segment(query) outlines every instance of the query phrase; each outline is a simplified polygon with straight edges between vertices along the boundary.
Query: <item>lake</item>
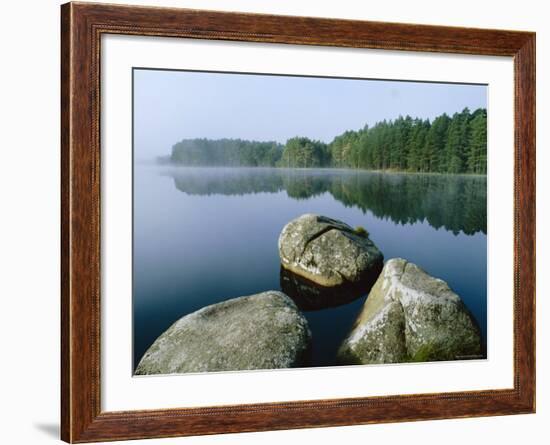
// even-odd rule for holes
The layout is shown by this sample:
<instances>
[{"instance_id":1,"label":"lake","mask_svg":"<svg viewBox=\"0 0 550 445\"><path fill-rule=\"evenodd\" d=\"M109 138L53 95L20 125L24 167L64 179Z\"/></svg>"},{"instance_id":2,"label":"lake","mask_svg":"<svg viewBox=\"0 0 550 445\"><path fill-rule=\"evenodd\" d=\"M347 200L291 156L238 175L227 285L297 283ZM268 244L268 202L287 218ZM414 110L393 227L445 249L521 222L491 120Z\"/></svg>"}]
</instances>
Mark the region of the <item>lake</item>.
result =
<instances>
[{"instance_id":1,"label":"lake","mask_svg":"<svg viewBox=\"0 0 550 445\"><path fill-rule=\"evenodd\" d=\"M207 168L136 165L134 169L133 277L134 368L153 341L176 320L205 306L232 298L281 288L280 264L277 243L281 229L291 220L305 213L315 213L341 220L354 227L364 226L386 259L401 257L419 265L431 275L443 279L463 300L478 322L485 346L487 327L486 300L487 277L486 176L384 173L338 169ZM336 349L349 331L367 296L363 295L351 302L332 308L304 311L313 335L312 366L334 366Z\"/></svg>"}]
</instances>

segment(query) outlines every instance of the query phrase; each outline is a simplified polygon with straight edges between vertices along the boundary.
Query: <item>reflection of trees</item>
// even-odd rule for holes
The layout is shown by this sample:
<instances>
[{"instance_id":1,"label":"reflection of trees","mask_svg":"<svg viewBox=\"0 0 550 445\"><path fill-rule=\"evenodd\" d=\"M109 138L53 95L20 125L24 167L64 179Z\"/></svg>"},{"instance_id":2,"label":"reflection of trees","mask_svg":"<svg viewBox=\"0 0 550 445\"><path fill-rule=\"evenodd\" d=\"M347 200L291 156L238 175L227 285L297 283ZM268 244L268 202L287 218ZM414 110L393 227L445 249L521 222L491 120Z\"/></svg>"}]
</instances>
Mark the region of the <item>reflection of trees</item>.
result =
<instances>
[{"instance_id":1,"label":"reflection of trees","mask_svg":"<svg viewBox=\"0 0 550 445\"><path fill-rule=\"evenodd\" d=\"M302 172L302 174L288 173L283 176L283 185L289 197L296 199L306 199L323 194L329 189L330 183L330 179L326 177L311 175L306 172Z\"/></svg>"},{"instance_id":2,"label":"reflection of trees","mask_svg":"<svg viewBox=\"0 0 550 445\"><path fill-rule=\"evenodd\" d=\"M263 192L273 193L284 191L293 199L306 199L327 192L346 206L360 208L364 213L368 210L380 218L387 218L396 223L405 224L425 220L434 228L444 228L455 233L462 231L467 234L473 234L480 231L486 233L486 176L394 174L359 171L329 170L248 169L230 169L188 168L168 170L166 174L173 177L177 189L188 194L197 195L221 194L226 195L239 195Z\"/></svg>"},{"instance_id":3,"label":"reflection of trees","mask_svg":"<svg viewBox=\"0 0 550 445\"><path fill-rule=\"evenodd\" d=\"M425 220L436 229L442 227L456 233L462 231L468 235L481 231L486 234L486 178L477 176L377 174L364 174L356 178L351 175L333 180L330 191L333 196L347 206L360 207L364 212L369 210L376 216L390 219L394 222L402 224Z\"/></svg>"},{"instance_id":4,"label":"reflection of trees","mask_svg":"<svg viewBox=\"0 0 550 445\"><path fill-rule=\"evenodd\" d=\"M215 194L228 195L241 195L264 192L273 193L279 192L284 190L283 179L280 175L274 174L271 169L217 168L186 168L168 171L167 175L173 177L176 188L181 191L191 195L211 195Z\"/></svg>"}]
</instances>

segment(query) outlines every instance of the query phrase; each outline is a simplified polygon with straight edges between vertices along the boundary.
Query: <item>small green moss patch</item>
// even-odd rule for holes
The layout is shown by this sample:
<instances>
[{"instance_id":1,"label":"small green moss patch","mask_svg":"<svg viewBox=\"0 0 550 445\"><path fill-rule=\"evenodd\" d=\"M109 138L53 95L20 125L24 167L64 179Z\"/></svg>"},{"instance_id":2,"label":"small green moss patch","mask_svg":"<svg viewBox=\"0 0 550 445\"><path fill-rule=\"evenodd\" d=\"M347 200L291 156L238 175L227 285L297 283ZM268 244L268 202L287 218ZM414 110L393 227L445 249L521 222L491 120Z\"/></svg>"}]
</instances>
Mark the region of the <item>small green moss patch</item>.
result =
<instances>
[{"instance_id":1,"label":"small green moss patch","mask_svg":"<svg viewBox=\"0 0 550 445\"><path fill-rule=\"evenodd\" d=\"M354 230L355 234L356 234L362 237L366 237L365 238L369 236L369 233L365 228L361 226L357 226Z\"/></svg>"}]
</instances>

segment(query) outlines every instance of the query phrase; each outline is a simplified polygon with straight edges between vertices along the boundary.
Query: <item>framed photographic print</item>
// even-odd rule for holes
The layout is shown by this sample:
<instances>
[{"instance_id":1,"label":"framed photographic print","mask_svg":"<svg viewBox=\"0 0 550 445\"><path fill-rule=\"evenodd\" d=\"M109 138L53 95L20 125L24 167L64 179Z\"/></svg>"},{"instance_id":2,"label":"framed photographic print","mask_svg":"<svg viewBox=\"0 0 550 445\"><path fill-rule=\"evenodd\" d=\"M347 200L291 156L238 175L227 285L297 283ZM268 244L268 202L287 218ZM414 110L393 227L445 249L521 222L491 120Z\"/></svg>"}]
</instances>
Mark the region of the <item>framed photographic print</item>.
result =
<instances>
[{"instance_id":1,"label":"framed photographic print","mask_svg":"<svg viewBox=\"0 0 550 445\"><path fill-rule=\"evenodd\" d=\"M68 2L62 6L62 296L62 440L83 442L527 413L535 411L535 34L522 32Z\"/></svg>"}]
</instances>

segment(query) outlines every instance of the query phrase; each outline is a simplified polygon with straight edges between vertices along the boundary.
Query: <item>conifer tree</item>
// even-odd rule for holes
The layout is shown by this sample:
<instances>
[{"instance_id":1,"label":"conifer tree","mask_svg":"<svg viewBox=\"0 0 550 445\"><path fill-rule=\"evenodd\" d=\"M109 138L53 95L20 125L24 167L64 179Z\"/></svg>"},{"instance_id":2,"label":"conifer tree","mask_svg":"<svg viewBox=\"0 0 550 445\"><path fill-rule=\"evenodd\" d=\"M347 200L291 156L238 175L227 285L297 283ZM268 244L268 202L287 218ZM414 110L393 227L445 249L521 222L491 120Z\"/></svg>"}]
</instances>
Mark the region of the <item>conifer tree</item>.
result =
<instances>
[{"instance_id":1,"label":"conifer tree","mask_svg":"<svg viewBox=\"0 0 550 445\"><path fill-rule=\"evenodd\" d=\"M431 121L400 116L394 121L381 121L370 127L366 125L357 131L349 130L335 137L331 143L327 144L304 137L293 137L283 145L276 142L264 142L229 139L212 140L206 139L188 139L180 141L172 147L171 162L186 165L270 166L305 168L320 167L332 167L392 170L418 172L463 173L487 174L487 111L481 108L472 113L467 108L451 117L444 113Z\"/></svg>"}]
</instances>

